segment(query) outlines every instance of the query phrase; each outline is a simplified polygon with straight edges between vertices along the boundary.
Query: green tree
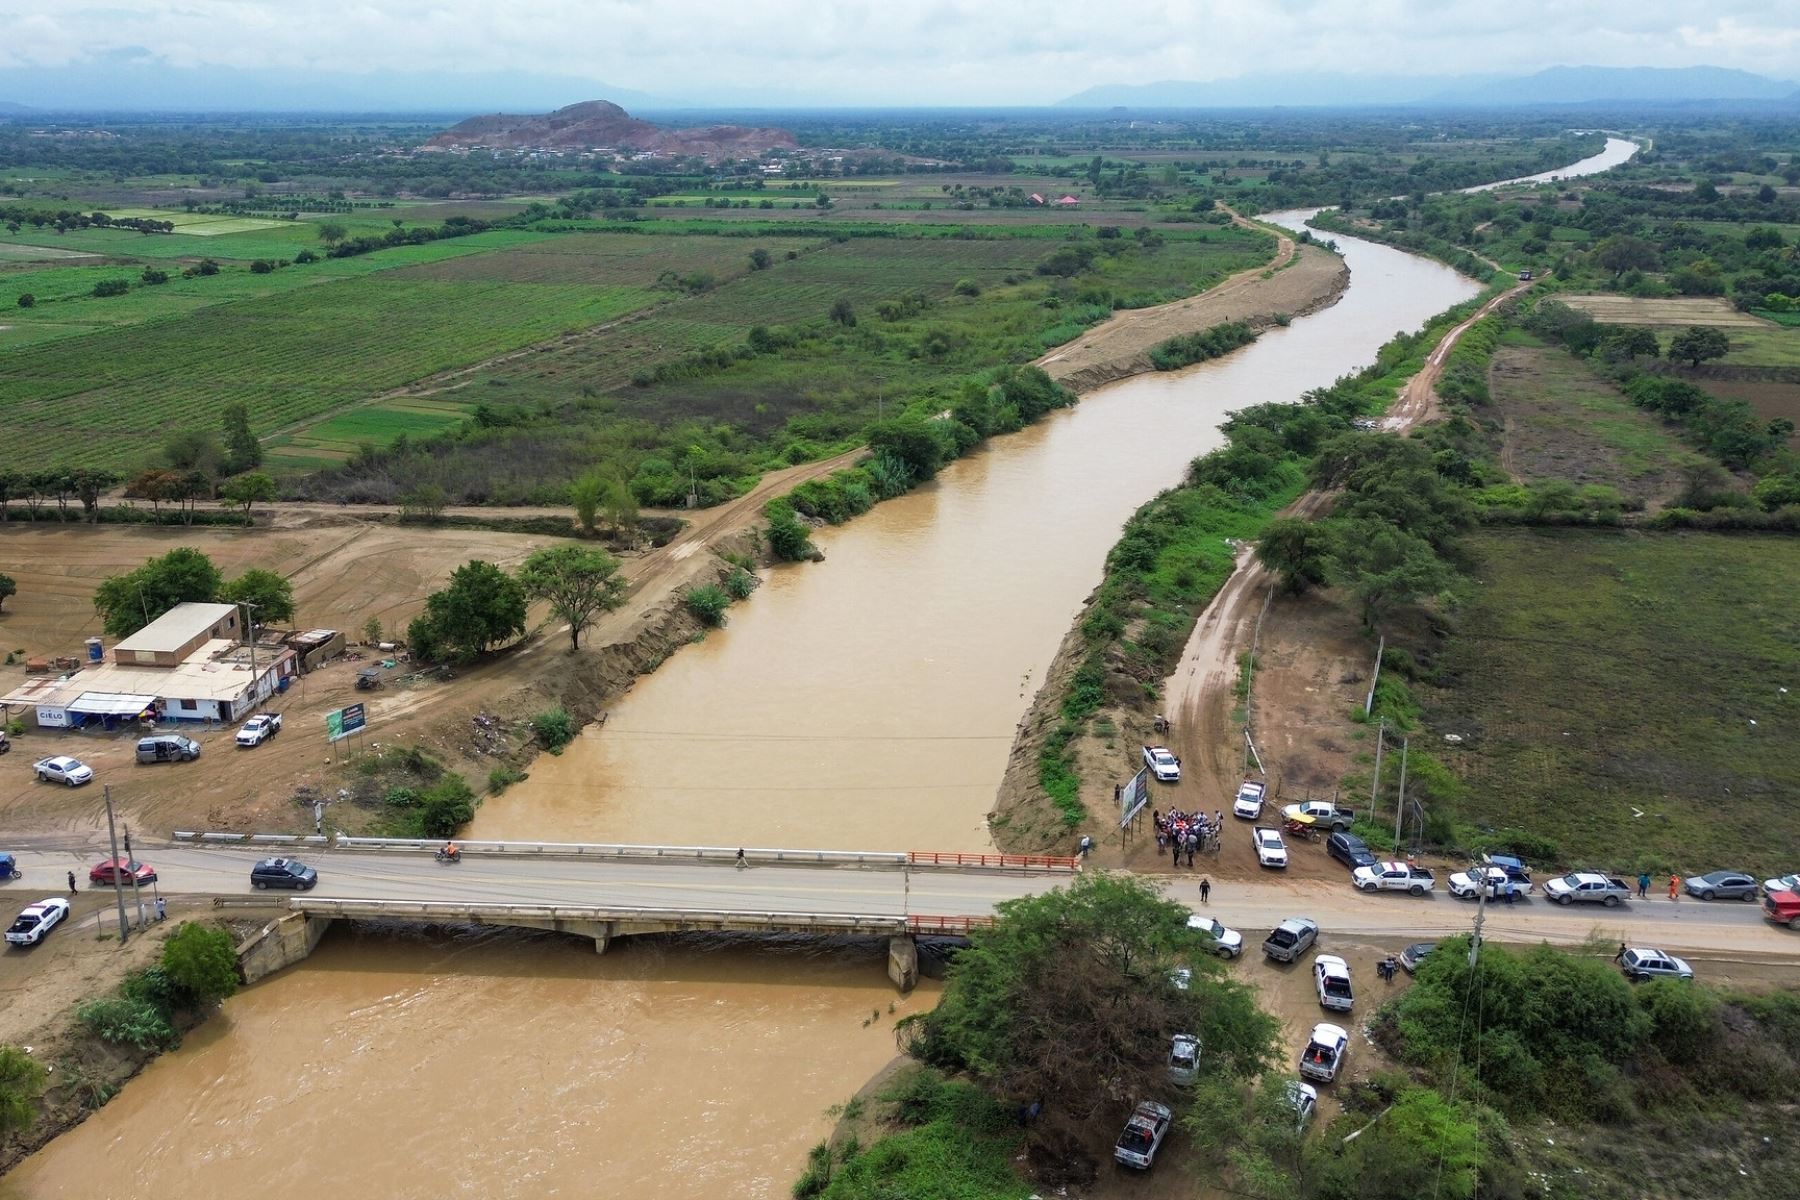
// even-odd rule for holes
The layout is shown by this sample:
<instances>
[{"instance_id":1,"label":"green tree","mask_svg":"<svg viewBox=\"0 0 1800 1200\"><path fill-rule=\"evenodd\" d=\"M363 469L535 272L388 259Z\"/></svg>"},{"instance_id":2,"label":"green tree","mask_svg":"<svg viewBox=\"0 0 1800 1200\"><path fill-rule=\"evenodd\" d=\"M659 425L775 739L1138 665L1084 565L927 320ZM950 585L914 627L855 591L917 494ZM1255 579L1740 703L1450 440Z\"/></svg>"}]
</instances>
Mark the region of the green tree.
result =
<instances>
[{"instance_id":1,"label":"green tree","mask_svg":"<svg viewBox=\"0 0 1800 1200\"><path fill-rule=\"evenodd\" d=\"M1724 357L1730 350L1729 339L1723 330L1710 326L1694 325L1672 337L1667 356L1672 360L1686 360L1691 367L1698 367L1701 362Z\"/></svg>"},{"instance_id":2,"label":"green tree","mask_svg":"<svg viewBox=\"0 0 1800 1200\"><path fill-rule=\"evenodd\" d=\"M608 480L603 493L602 506L608 521L616 533L622 536L635 529L639 514L636 499L630 488L622 478L614 477Z\"/></svg>"},{"instance_id":3,"label":"green tree","mask_svg":"<svg viewBox=\"0 0 1800 1200\"><path fill-rule=\"evenodd\" d=\"M536 551L527 558L518 571L518 580L529 597L548 601L554 615L568 623L573 650L579 649L581 635L600 613L614 611L625 602L627 582L618 575L620 562L606 551L575 545L561 545Z\"/></svg>"},{"instance_id":4,"label":"green tree","mask_svg":"<svg viewBox=\"0 0 1800 1200\"><path fill-rule=\"evenodd\" d=\"M217 476L226 458L217 437L208 430L184 429L171 434L164 442L164 453L171 467L178 471L199 470L210 476Z\"/></svg>"},{"instance_id":5,"label":"green tree","mask_svg":"<svg viewBox=\"0 0 1800 1200\"><path fill-rule=\"evenodd\" d=\"M31 1123L48 1074L46 1067L17 1046L0 1044L0 1135L22 1129Z\"/></svg>"},{"instance_id":6,"label":"green tree","mask_svg":"<svg viewBox=\"0 0 1800 1200\"><path fill-rule=\"evenodd\" d=\"M432 520L440 515L447 502L448 497L443 487L435 483L425 482L416 486L402 496L400 500L400 514L402 518Z\"/></svg>"},{"instance_id":7,"label":"green tree","mask_svg":"<svg viewBox=\"0 0 1800 1200\"><path fill-rule=\"evenodd\" d=\"M1332 576L1351 585L1362 604L1365 621L1373 627L1398 608L1448 589L1455 579L1455 573L1424 538L1379 521L1367 520L1338 524Z\"/></svg>"},{"instance_id":8,"label":"green tree","mask_svg":"<svg viewBox=\"0 0 1800 1200\"><path fill-rule=\"evenodd\" d=\"M0 572L0 611L4 611L4 601L18 592L16 581L10 576Z\"/></svg>"},{"instance_id":9,"label":"green tree","mask_svg":"<svg viewBox=\"0 0 1800 1200\"><path fill-rule=\"evenodd\" d=\"M834 301L829 310L828 316L831 321L845 328L854 328L857 323L857 317L853 306L847 298L841 297Z\"/></svg>"},{"instance_id":10,"label":"green tree","mask_svg":"<svg viewBox=\"0 0 1800 1200\"><path fill-rule=\"evenodd\" d=\"M251 568L222 587L219 598L222 602L248 605L251 620L258 624L282 623L291 621L296 611L291 582L276 572L261 568Z\"/></svg>"},{"instance_id":11,"label":"green tree","mask_svg":"<svg viewBox=\"0 0 1800 1200\"><path fill-rule=\"evenodd\" d=\"M607 489L607 479L597 471L590 471L577 479L570 487L570 497L579 527L584 531L591 534L596 530L599 507Z\"/></svg>"},{"instance_id":12,"label":"green tree","mask_svg":"<svg viewBox=\"0 0 1800 1200\"><path fill-rule=\"evenodd\" d=\"M1630 361L1641 355L1655 359L1660 353L1660 346L1654 330L1643 327L1622 327L1607 335L1606 344L1610 355Z\"/></svg>"},{"instance_id":13,"label":"green tree","mask_svg":"<svg viewBox=\"0 0 1800 1200\"><path fill-rule=\"evenodd\" d=\"M130 572L104 579L95 591L94 607L103 620L104 631L111 636L125 638L181 603L217 601L225 583L219 571L206 555L192 548L178 547Z\"/></svg>"},{"instance_id":14,"label":"green tree","mask_svg":"<svg viewBox=\"0 0 1800 1200\"><path fill-rule=\"evenodd\" d=\"M35 306L36 298L33 293L26 292L20 294L17 298L17 307L28 309Z\"/></svg>"},{"instance_id":15,"label":"green tree","mask_svg":"<svg viewBox=\"0 0 1800 1200\"><path fill-rule=\"evenodd\" d=\"M931 479L952 454L953 449L933 424L918 415L909 415L871 425L867 436L870 449L878 455L886 453L903 463L912 473L916 482Z\"/></svg>"},{"instance_id":16,"label":"green tree","mask_svg":"<svg viewBox=\"0 0 1800 1200\"><path fill-rule=\"evenodd\" d=\"M1615 235L1602 240L1594 250L1596 264L1613 273L1615 279L1632 270L1653 271L1660 267L1660 255L1653 244L1643 239L1628 235Z\"/></svg>"},{"instance_id":17,"label":"green tree","mask_svg":"<svg viewBox=\"0 0 1800 1200\"><path fill-rule=\"evenodd\" d=\"M1425 1196L1470 1200L1476 1195L1485 1156L1479 1127L1465 1105L1454 1105L1433 1089L1412 1086L1401 1093L1388 1110L1376 1117L1347 1116L1337 1125L1363 1129L1354 1140L1322 1139L1309 1152L1309 1193L1320 1200L1411 1200Z\"/></svg>"},{"instance_id":18,"label":"green tree","mask_svg":"<svg viewBox=\"0 0 1800 1200\"><path fill-rule=\"evenodd\" d=\"M347 236L347 230L343 224L335 222L322 222L317 227L316 233L319 240L329 246L334 246Z\"/></svg>"},{"instance_id":19,"label":"green tree","mask_svg":"<svg viewBox=\"0 0 1800 1200\"><path fill-rule=\"evenodd\" d=\"M227 473L236 474L260 465L262 461L262 447L251 428L247 405L242 402L232 402L225 405L222 411L222 418L226 456L225 468Z\"/></svg>"},{"instance_id":20,"label":"green tree","mask_svg":"<svg viewBox=\"0 0 1800 1200\"><path fill-rule=\"evenodd\" d=\"M231 935L225 931L190 921L183 922L164 944L160 964L171 981L200 1007L210 1006L234 994L239 983L235 945Z\"/></svg>"},{"instance_id":21,"label":"green tree","mask_svg":"<svg viewBox=\"0 0 1800 1200\"><path fill-rule=\"evenodd\" d=\"M421 793L416 818L421 835L430 838L441 838L453 836L459 828L473 818L475 797L469 786L461 776L451 771Z\"/></svg>"},{"instance_id":22,"label":"green tree","mask_svg":"<svg viewBox=\"0 0 1800 1200\"><path fill-rule=\"evenodd\" d=\"M757 271L764 270L772 264L772 257L767 249L757 247L750 252L750 261L752 269Z\"/></svg>"},{"instance_id":23,"label":"green tree","mask_svg":"<svg viewBox=\"0 0 1800 1200\"><path fill-rule=\"evenodd\" d=\"M74 492L83 505L85 518L91 522L97 522L99 517L99 498L105 491L121 482L121 476L112 471L100 468L76 468L70 472L70 482Z\"/></svg>"},{"instance_id":24,"label":"green tree","mask_svg":"<svg viewBox=\"0 0 1800 1200\"><path fill-rule=\"evenodd\" d=\"M454 572L447 588L428 597L424 616L409 627L409 643L426 658L466 663L493 646L523 634L527 611L526 595L519 582L491 563L474 559Z\"/></svg>"},{"instance_id":25,"label":"green tree","mask_svg":"<svg viewBox=\"0 0 1800 1200\"><path fill-rule=\"evenodd\" d=\"M252 508L254 503L271 501L277 496L275 481L268 475L261 472L249 472L227 480L220 488L220 496L224 501L242 507L246 525L253 525Z\"/></svg>"},{"instance_id":26,"label":"green tree","mask_svg":"<svg viewBox=\"0 0 1800 1200\"><path fill-rule=\"evenodd\" d=\"M994 928L974 934L972 945L952 962L939 1006L903 1024L907 1051L933 1066L965 1072L991 1094L1001 1099L1040 1098L1050 1102L1030 1134L1053 1152L1066 1152L1095 1121L1115 1115L1122 1100L1163 1092L1168 1039L1176 1032L1193 1032L1203 1040L1207 1073L1252 1076L1274 1064L1278 1023L1258 1009L1250 987L1228 976L1210 953L1210 940L1187 925L1188 913L1149 881L1091 870L1055 891L1000 904ZM1171 976L1177 969L1188 972L1182 987Z\"/></svg>"},{"instance_id":27,"label":"green tree","mask_svg":"<svg viewBox=\"0 0 1800 1200\"><path fill-rule=\"evenodd\" d=\"M1259 562L1266 568L1278 574L1288 592L1299 595L1312 586L1329 582L1328 568L1331 552L1330 527L1306 519L1278 518L1269 523L1257 541L1256 554Z\"/></svg>"}]
</instances>

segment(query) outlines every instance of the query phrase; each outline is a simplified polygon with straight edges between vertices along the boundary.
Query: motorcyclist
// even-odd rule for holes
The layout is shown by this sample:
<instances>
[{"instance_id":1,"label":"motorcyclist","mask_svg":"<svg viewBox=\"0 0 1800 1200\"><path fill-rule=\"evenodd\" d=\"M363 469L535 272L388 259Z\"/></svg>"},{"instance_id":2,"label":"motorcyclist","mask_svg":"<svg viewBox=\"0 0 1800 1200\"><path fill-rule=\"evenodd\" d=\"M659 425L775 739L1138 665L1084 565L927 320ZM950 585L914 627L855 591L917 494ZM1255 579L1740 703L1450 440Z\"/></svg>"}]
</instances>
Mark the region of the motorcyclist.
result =
<instances>
[{"instance_id":1,"label":"motorcyclist","mask_svg":"<svg viewBox=\"0 0 1800 1200\"><path fill-rule=\"evenodd\" d=\"M460 861L460 849L452 840L446 842L440 852L440 857L448 861Z\"/></svg>"}]
</instances>

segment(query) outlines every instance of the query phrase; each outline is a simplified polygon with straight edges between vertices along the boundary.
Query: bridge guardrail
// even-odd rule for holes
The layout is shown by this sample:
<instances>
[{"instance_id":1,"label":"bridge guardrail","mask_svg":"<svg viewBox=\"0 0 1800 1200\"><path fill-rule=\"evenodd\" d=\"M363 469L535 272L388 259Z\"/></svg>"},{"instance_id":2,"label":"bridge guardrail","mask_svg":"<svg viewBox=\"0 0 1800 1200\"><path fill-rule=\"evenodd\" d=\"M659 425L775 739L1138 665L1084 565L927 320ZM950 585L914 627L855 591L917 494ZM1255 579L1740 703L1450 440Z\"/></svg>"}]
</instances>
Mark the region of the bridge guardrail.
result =
<instances>
[{"instance_id":1,"label":"bridge guardrail","mask_svg":"<svg viewBox=\"0 0 1800 1200\"><path fill-rule=\"evenodd\" d=\"M1073 856L1030 855L993 853L910 851L908 857L910 865L917 867L955 867L992 869L1079 870L1081 859Z\"/></svg>"},{"instance_id":2,"label":"bridge guardrail","mask_svg":"<svg viewBox=\"0 0 1800 1200\"><path fill-rule=\"evenodd\" d=\"M711 909L660 908L637 906L594 906L551 904L466 903L460 902L334 899L295 896L288 900L289 909L315 916L357 917L374 915L454 919L478 919L504 922L506 918L545 920L642 921L649 923L687 923L710 926L814 927L835 930L865 930L876 933L905 931L908 919L898 915Z\"/></svg>"},{"instance_id":3,"label":"bridge guardrail","mask_svg":"<svg viewBox=\"0 0 1800 1200\"><path fill-rule=\"evenodd\" d=\"M986 929L994 926L995 918L991 916L956 916L910 915L906 918L908 931L914 934L936 934L965 935L975 929Z\"/></svg>"}]
</instances>

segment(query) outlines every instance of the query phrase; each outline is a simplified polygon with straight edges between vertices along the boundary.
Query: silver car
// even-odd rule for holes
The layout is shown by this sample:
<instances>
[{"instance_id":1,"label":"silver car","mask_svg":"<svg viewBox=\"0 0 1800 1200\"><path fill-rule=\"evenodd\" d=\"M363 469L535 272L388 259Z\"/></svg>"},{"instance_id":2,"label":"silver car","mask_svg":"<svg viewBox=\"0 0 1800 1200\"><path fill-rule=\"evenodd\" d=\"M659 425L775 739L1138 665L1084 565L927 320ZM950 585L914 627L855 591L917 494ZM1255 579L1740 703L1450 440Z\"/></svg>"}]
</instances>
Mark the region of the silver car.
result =
<instances>
[{"instance_id":1,"label":"silver car","mask_svg":"<svg viewBox=\"0 0 1800 1200\"><path fill-rule=\"evenodd\" d=\"M54 756L40 760L34 764L34 772L39 780L47 782L60 782L72 787L88 783L93 779L93 770L78 760L67 756Z\"/></svg>"},{"instance_id":2,"label":"silver car","mask_svg":"<svg viewBox=\"0 0 1800 1200\"><path fill-rule=\"evenodd\" d=\"M1759 898L1759 885L1752 875L1742 872L1721 870L1685 879L1685 891L1703 900L1724 899L1739 899L1752 902Z\"/></svg>"},{"instance_id":3,"label":"silver car","mask_svg":"<svg viewBox=\"0 0 1800 1200\"><path fill-rule=\"evenodd\" d=\"M1625 949L1619 958L1620 967L1626 978L1636 981L1660 978L1675 978L1691 980L1694 976L1691 967L1683 960L1658 949L1637 947Z\"/></svg>"}]
</instances>

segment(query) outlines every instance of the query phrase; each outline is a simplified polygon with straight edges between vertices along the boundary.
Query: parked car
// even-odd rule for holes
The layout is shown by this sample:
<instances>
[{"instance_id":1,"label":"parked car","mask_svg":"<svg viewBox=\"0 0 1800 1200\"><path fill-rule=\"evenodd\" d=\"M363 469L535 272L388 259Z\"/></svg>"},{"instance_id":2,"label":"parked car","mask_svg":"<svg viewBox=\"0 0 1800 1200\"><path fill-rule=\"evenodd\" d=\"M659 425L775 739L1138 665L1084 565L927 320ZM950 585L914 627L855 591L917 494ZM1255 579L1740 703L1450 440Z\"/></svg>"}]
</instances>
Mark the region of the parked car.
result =
<instances>
[{"instance_id":1,"label":"parked car","mask_svg":"<svg viewBox=\"0 0 1800 1200\"><path fill-rule=\"evenodd\" d=\"M1381 862L1372 866L1358 867L1352 873L1352 882L1358 889L1368 892L1384 890L1404 891L1415 896L1421 896L1435 889L1435 878L1430 870L1400 862Z\"/></svg>"},{"instance_id":2,"label":"parked car","mask_svg":"<svg viewBox=\"0 0 1800 1200\"><path fill-rule=\"evenodd\" d=\"M24 907L6 931L5 938L10 945L35 945L52 929L69 915L70 907L66 898L52 897Z\"/></svg>"},{"instance_id":3,"label":"parked car","mask_svg":"<svg viewBox=\"0 0 1800 1200\"><path fill-rule=\"evenodd\" d=\"M1262 781L1245 779L1240 785L1233 802L1233 815L1241 818L1255 820L1261 816L1267 786Z\"/></svg>"},{"instance_id":4,"label":"parked car","mask_svg":"<svg viewBox=\"0 0 1800 1200\"><path fill-rule=\"evenodd\" d=\"M34 771L39 781L60 782L72 787L89 783L93 777L92 769L74 758L66 756L54 756L40 760L34 764Z\"/></svg>"},{"instance_id":5,"label":"parked car","mask_svg":"<svg viewBox=\"0 0 1800 1200\"><path fill-rule=\"evenodd\" d=\"M1575 872L1547 882L1544 890L1547 898L1566 905L1577 901L1602 904L1613 908L1633 894L1631 888L1621 880L1594 872Z\"/></svg>"},{"instance_id":6,"label":"parked car","mask_svg":"<svg viewBox=\"0 0 1800 1200\"><path fill-rule=\"evenodd\" d=\"M170 734L159 734L140 738L136 747L136 761L140 764L163 762L182 762L191 761L201 756L200 744L182 735Z\"/></svg>"},{"instance_id":7,"label":"parked car","mask_svg":"<svg viewBox=\"0 0 1800 1200\"><path fill-rule=\"evenodd\" d=\"M277 857L264 859L252 867L251 878L252 886L258 889L273 887L284 887L308 891L316 885L317 871L293 859Z\"/></svg>"},{"instance_id":8,"label":"parked car","mask_svg":"<svg viewBox=\"0 0 1800 1200\"><path fill-rule=\"evenodd\" d=\"M1763 881L1762 888L1765 895L1777 892L1793 892L1800 891L1800 873L1784 875Z\"/></svg>"},{"instance_id":9,"label":"parked car","mask_svg":"<svg viewBox=\"0 0 1800 1200\"><path fill-rule=\"evenodd\" d=\"M1483 866L1450 875L1448 882L1451 895L1465 899L1476 898L1480 893L1491 899L1501 899L1510 887L1515 897L1530 896L1533 886L1528 879L1521 881L1510 876L1505 869L1497 866Z\"/></svg>"},{"instance_id":10,"label":"parked car","mask_svg":"<svg viewBox=\"0 0 1800 1200\"><path fill-rule=\"evenodd\" d=\"M1701 876L1691 877L1684 881L1685 891L1703 900L1726 899L1757 900L1759 893L1759 886L1752 876L1742 872L1719 870Z\"/></svg>"},{"instance_id":11,"label":"parked car","mask_svg":"<svg viewBox=\"0 0 1800 1200\"><path fill-rule=\"evenodd\" d=\"M1361 837L1347 832L1334 832L1326 840L1326 851L1329 856L1337 859L1353 870L1357 868L1376 864L1378 860Z\"/></svg>"},{"instance_id":12,"label":"parked car","mask_svg":"<svg viewBox=\"0 0 1800 1200\"><path fill-rule=\"evenodd\" d=\"M1285 868L1288 864L1288 856L1287 849L1279 831L1271 827L1258 826L1253 828L1253 843L1259 863L1262 867L1277 868Z\"/></svg>"},{"instance_id":13,"label":"parked car","mask_svg":"<svg viewBox=\"0 0 1800 1200\"><path fill-rule=\"evenodd\" d=\"M272 713L261 713L252 717L239 728L235 740L237 747L255 747L278 733L282 726L282 718L280 714Z\"/></svg>"},{"instance_id":14,"label":"parked car","mask_svg":"<svg viewBox=\"0 0 1800 1200\"><path fill-rule=\"evenodd\" d=\"M1786 925L1791 929L1800 930L1800 891L1774 891L1764 896L1764 913L1766 918L1776 923Z\"/></svg>"},{"instance_id":15,"label":"parked car","mask_svg":"<svg viewBox=\"0 0 1800 1200\"><path fill-rule=\"evenodd\" d=\"M1201 932L1212 940L1215 953L1224 958L1235 958L1241 955L1243 948L1243 937L1240 932L1225 926L1219 921L1199 913L1192 913L1187 922L1188 928Z\"/></svg>"},{"instance_id":16,"label":"parked car","mask_svg":"<svg viewBox=\"0 0 1800 1200\"><path fill-rule=\"evenodd\" d=\"M1317 1090L1311 1085L1295 1080L1285 1081L1284 1088L1285 1098L1296 1114L1296 1127L1303 1129L1310 1122L1316 1112L1318 1096Z\"/></svg>"},{"instance_id":17,"label":"parked car","mask_svg":"<svg viewBox=\"0 0 1800 1200\"><path fill-rule=\"evenodd\" d=\"M1271 932L1263 944L1263 951L1266 957L1279 962L1292 963L1316 942L1319 930L1316 922L1308 918L1295 917L1285 920Z\"/></svg>"},{"instance_id":18,"label":"parked car","mask_svg":"<svg viewBox=\"0 0 1800 1200\"><path fill-rule=\"evenodd\" d=\"M0 882L22 878L22 873L17 864L15 856L9 853L0 854Z\"/></svg>"},{"instance_id":19,"label":"parked car","mask_svg":"<svg viewBox=\"0 0 1800 1200\"><path fill-rule=\"evenodd\" d=\"M1320 1023L1313 1027L1307 1044L1300 1056L1299 1073L1305 1078L1329 1083L1335 1080L1343 1065L1349 1045L1348 1033L1336 1024Z\"/></svg>"},{"instance_id":20,"label":"parked car","mask_svg":"<svg viewBox=\"0 0 1800 1200\"><path fill-rule=\"evenodd\" d=\"M1349 966L1345 960L1335 955L1321 954L1315 957L1313 968L1315 987L1321 1007L1335 1011L1348 1012L1352 1010L1354 1001Z\"/></svg>"},{"instance_id":21,"label":"parked car","mask_svg":"<svg viewBox=\"0 0 1800 1200\"><path fill-rule=\"evenodd\" d=\"M1180 1033L1172 1037L1167 1067L1169 1079L1177 1085L1185 1086L1193 1083L1197 1077L1201 1043L1195 1035Z\"/></svg>"},{"instance_id":22,"label":"parked car","mask_svg":"<svg viewBox=\"0 0 1800 1200\"><path fill-rule=\"evenodd\" d=\"M1178 782L1180 778L1180 764L1178 758L1165 747L1145 745L1143 749L1143 757L1146 765L1157 780L1164 782Z\"/></svg>"},{"instance_id":23,"label":"parked car","mask_svg":"<svg viewBox=\"0 0 1800 1200\"><path fill-rule=\"evenodd\" d=\"M1180 991L1186 991L1191 988L1193 973L1191 968L1184 966L1178 966L1171 969L1168 973L1168 979L1172 986Z\"/></svg>"},{"instance_id":24,"label":"parked car","mask_svg":"<svg viewBox=\"0 0 1800 1200\"><path fill-rule=\"evenodd\" d=\"M1327 828L1335 832L1347 831L1355 818L1354 810L1323 800L1310 800L1282 807L1283 818L1290 820L1306 818L1317 827Z\"/></svg>"},{"instance_id":25,"label":"parked car","mask_svg":"<svg viewBox=\"0 0 1800 1200\"><path fill-rule=\"evenodd\" d=\"M1628 979L1638 981L1656 978L1666 978L1693 979L1693 972L1690 966L1683 960L1657 949L1647 948L1627 948L1620 957L1621 970Z\"/></svg>"},{"instance_id":26,"label":"parked car","mask_svg":"<svg viewBox=\"0 0 1800 1200\"><path fill-rule=\"evenodd\" d=\"M1517 857L1503 854L1483 853L1483 864L1503 870L1509 879L1528 886L1532 881L1529 871L1523 861Z\"/></svg>"},{"instance_id":27,"label":"parked car","mask_svg":"<svg viewBox=\"0 0 1800 1200\"><path fill-rule=\"evenodd\" d=\"M1409 974L1415 973L1418 967L1435 949L1437 944L1433 942L1421 942L1411 944L1404 948L1398 958L1399 964Z\"/></svg>"},{"instance_id":28,"label":"parked car","mask_svg":"<svg viewBox=\"0 0 1800 1200\"><path fill-rule=\"evenodd\" d=\"M115 882L115 876L119 882L129 884L135 876L137 884L144 885L156 882L158 877L153 867L145 863L133 861L129 862L122 857L102 861L89 869L89 883L110 885Z\"/></svg>"},{"instance_id":29,"label":"parked car","mask_svg":"<svg viewBox=\"0 0 1800 1200\"><path fill-rule=\"evenodd\" d=\"M1127 1166L1143 1169L1149 1169L1171 1125L1172 1113L1168 1107L1152 1101L1139 1102L1116 1142L1114 1154L1115 1161Z\"/></svg>"}]
</instances>

